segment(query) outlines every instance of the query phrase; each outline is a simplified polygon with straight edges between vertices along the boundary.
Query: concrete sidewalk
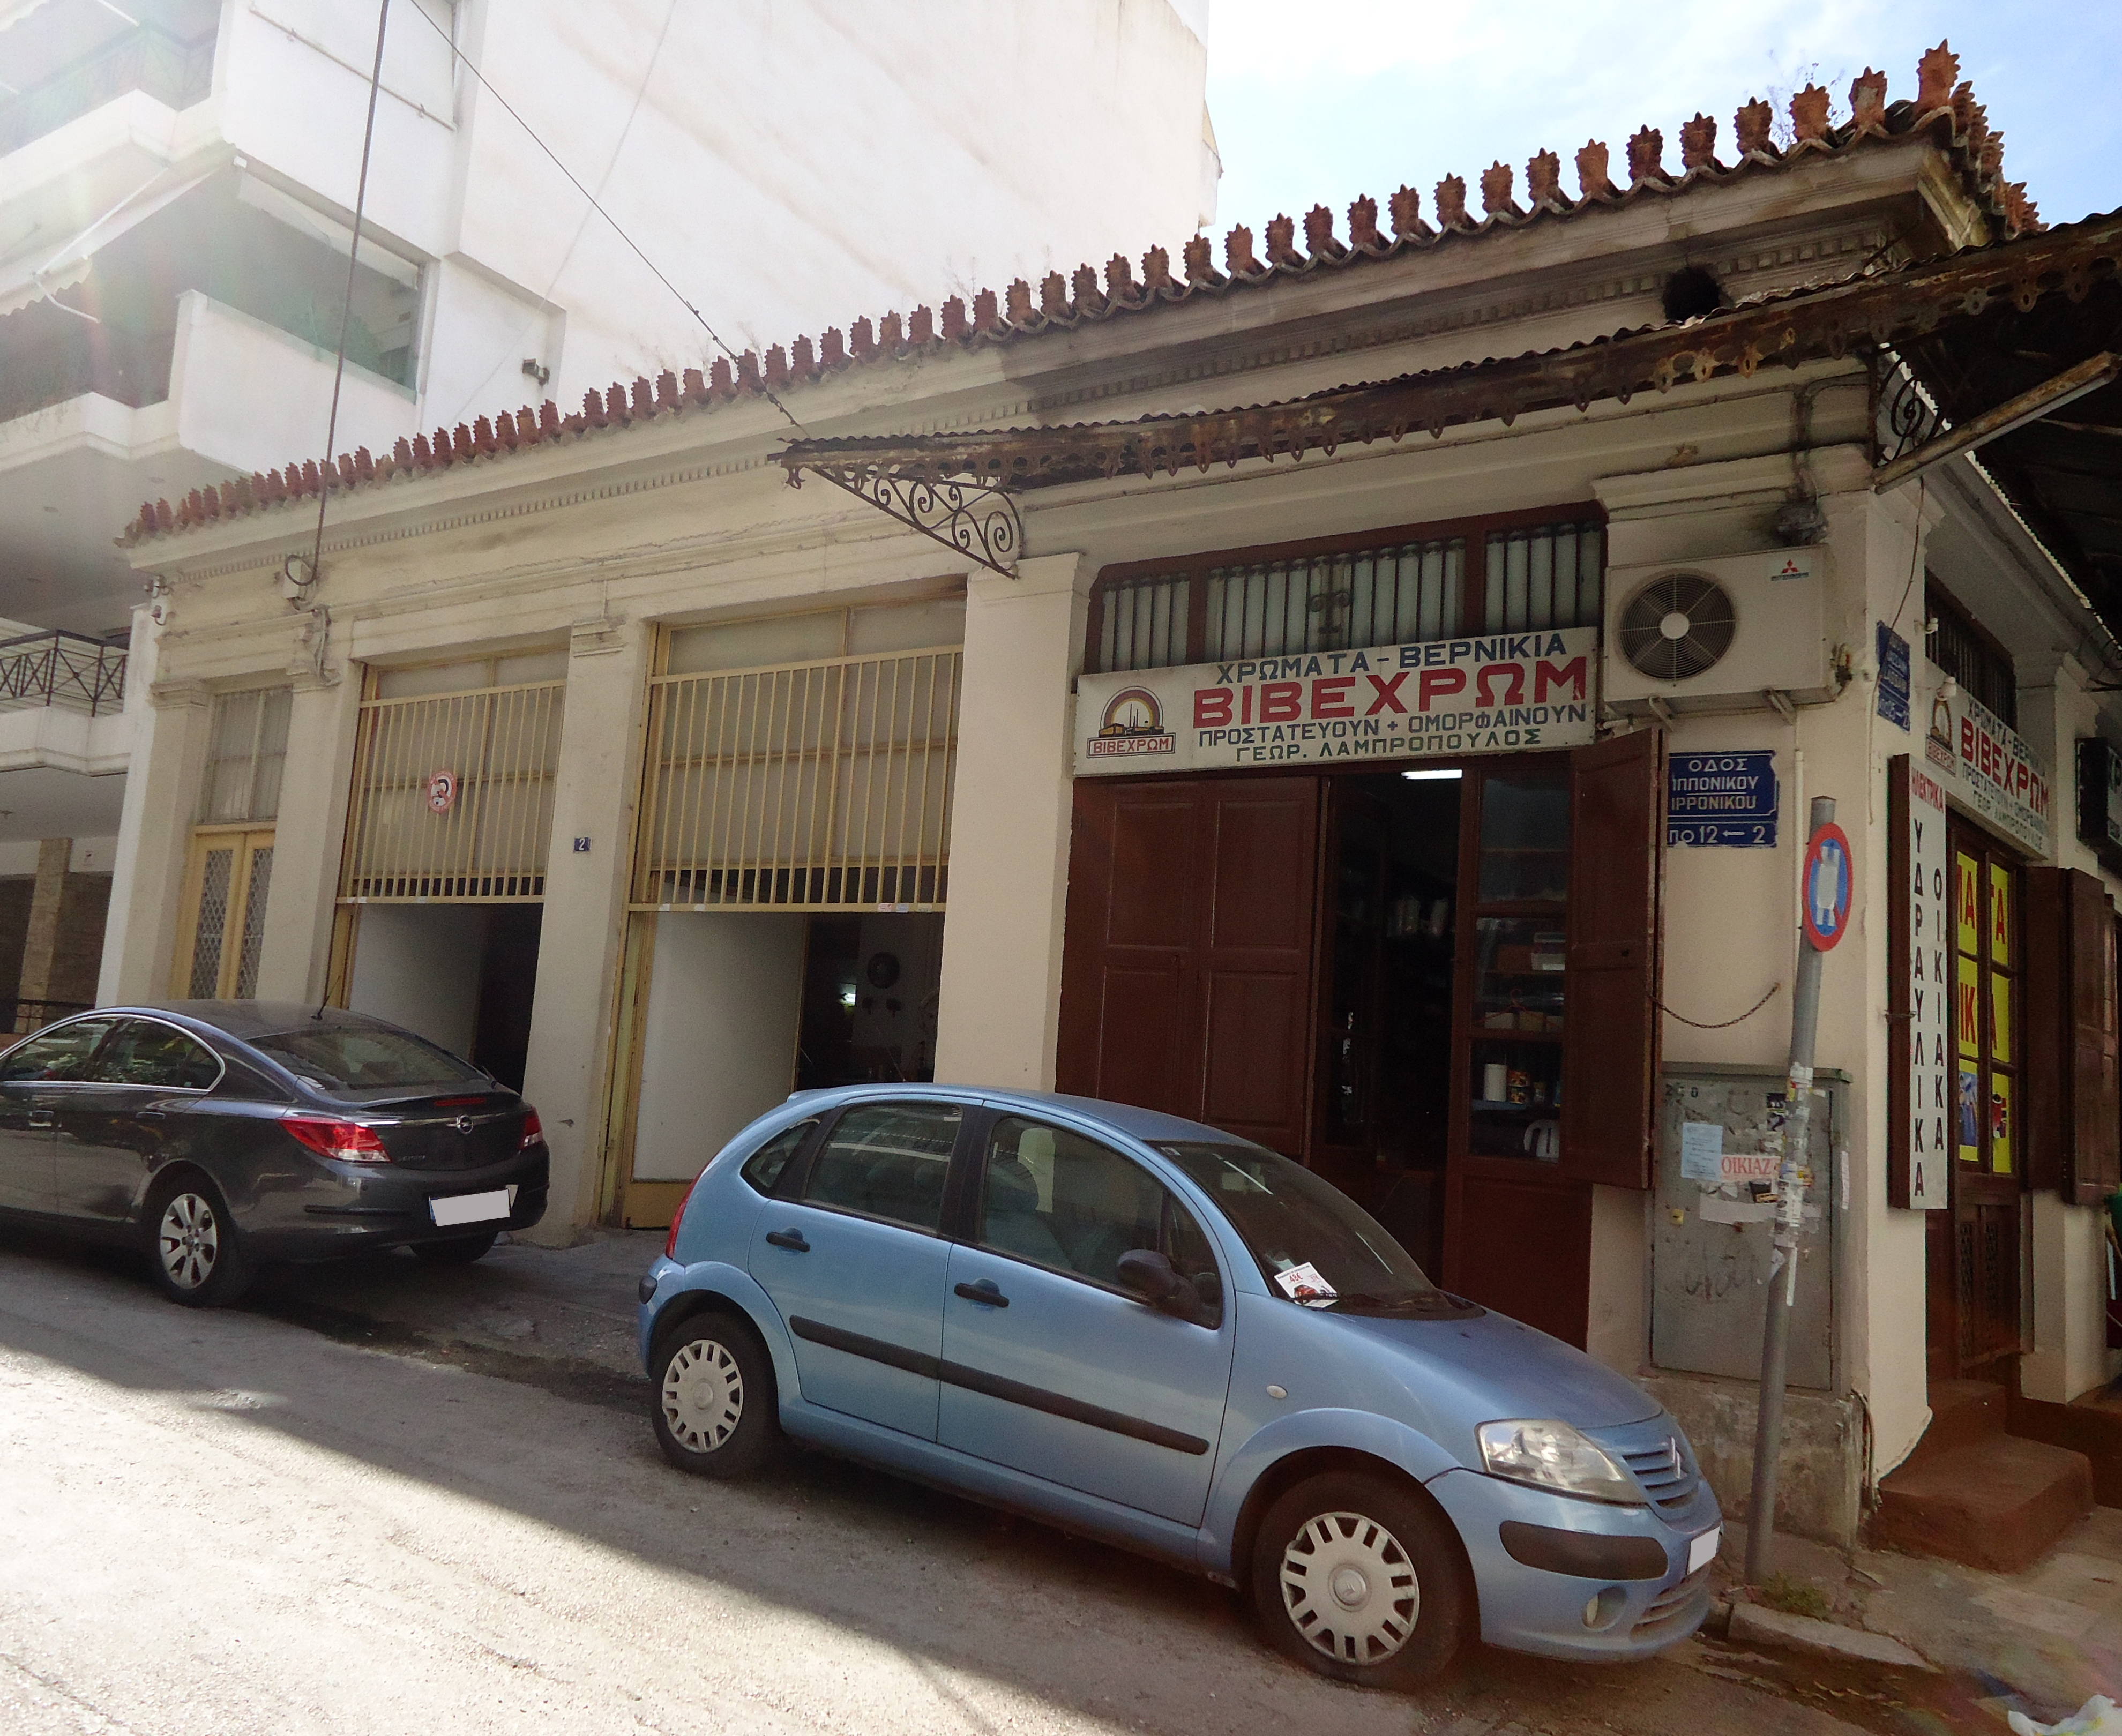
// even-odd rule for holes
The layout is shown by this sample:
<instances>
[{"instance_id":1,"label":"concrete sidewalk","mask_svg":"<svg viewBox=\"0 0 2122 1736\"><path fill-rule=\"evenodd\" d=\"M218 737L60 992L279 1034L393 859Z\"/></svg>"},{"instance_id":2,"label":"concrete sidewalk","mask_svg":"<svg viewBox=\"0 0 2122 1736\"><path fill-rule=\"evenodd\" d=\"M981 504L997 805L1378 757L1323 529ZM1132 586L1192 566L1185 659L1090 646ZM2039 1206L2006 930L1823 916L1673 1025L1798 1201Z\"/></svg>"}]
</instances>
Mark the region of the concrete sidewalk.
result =
<instances>
[{"instance_id":1,"label":"concrete sidewalk","mask_svg":"<svg viewBox=\"0 0 2122 1736\"><path fill-rule=\"evenodd\" d=\"M2000 1729L2005 1707L2014 1707L2045 1723L2074 1712L2092 1694L2122 1692L2122 1509L2100 1507L2079 1521L2048 1554L2022 1575L2006 1576L1951 1563L1878 1551L1839 1552L1797 1539L1778 1537L1773 1551L1776 1569L1797 1584L1814 1588L1826 1599L1831 1620L1843 1626L1900 1640L1944 1670L1975 1678L1988 1688ZM1729 1522L1718 1570L1727 1596L1734 1594L1746 1550L1746 1527Z\"/></svg>"},{"instance_id":2,"label":"concrete sidewalk","mask_svg":"<svg viewBox=\"0 0 2122 1736\"><path fill-rule=\"evenodd\" d=\"M402 1250L342 1262L267 1268L241 1306L348 1342L407 1351L579 1397L638 1403L643 1379L636 1333L638 1281L663 1247L664 1232L597 1230L576 1246L559 1250L503 1239L484 1259L469 1267L429 1266Z\"/></svg>"}]
</instances>

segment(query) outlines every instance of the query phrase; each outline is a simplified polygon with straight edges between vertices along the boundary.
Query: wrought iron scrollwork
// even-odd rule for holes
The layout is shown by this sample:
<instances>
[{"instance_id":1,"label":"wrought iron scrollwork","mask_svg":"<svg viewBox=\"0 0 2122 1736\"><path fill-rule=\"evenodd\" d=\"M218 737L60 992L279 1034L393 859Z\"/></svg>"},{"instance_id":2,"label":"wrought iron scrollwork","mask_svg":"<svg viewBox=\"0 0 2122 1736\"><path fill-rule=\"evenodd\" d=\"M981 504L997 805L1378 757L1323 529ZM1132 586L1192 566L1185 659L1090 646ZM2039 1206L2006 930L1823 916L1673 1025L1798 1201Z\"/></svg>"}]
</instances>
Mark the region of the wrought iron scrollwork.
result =
<instances>
[{"instance_id":1,"label":"wrought iron scrollwork","mask_svg":"<svg viewBox=\"0 0 2122 1736\"><path fill-rule=\"evenodd\" d=\"M913 529L1003 576L1013 578L1022 541L1022 525L1012 498L1001 490L975 483L898 475L874 466L831 466L811 463L790 468L791 483L800 483L801 469L806 469Z\"/></svg>"},{"instance_id":2,"label":"wrought iron scrollwork","mask_svg":"<svg viewBox=\"0 0 2122 1736\"><path fill-rule=\"evenodd\" d=\"M1891 463L1950 429L1950 421L1897 353L1890 348L1881 348L1874 361L1877 390L1874 436L1879 464Z\"/></svg>"}]
</instances>

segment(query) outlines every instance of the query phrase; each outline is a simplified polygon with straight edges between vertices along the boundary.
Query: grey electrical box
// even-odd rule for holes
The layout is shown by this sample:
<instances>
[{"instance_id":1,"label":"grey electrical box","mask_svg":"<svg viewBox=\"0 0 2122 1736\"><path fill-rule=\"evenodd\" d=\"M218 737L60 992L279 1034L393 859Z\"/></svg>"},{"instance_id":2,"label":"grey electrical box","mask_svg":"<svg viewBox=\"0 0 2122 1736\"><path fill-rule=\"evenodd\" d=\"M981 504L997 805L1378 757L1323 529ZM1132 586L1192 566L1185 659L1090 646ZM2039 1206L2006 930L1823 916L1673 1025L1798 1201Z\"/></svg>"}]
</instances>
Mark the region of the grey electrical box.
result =
<instances>
[{"instance_id":1,"label":"grey electrical box","mask_svg":"<svg viewBox=\"0 0 2122 1736\"><path fill-rule=\"evenodd\" d=\"M1752 1379L1759 1376L1775 1212L1775 1160L1763 1150L1764 1136L1783 1124L1786 1078L1776 1067L1729 1065L1668 1066L1661 1115L1652 1243L1652 1361L1659 1369ZM1788 1347L1788 1380L1792 1386L1837 1391L1835 1267L1846 1174L1847 1073L1816 1069L1808 1141L1808 1170L1797 1286Z\"/></svg>"}]
</instances>

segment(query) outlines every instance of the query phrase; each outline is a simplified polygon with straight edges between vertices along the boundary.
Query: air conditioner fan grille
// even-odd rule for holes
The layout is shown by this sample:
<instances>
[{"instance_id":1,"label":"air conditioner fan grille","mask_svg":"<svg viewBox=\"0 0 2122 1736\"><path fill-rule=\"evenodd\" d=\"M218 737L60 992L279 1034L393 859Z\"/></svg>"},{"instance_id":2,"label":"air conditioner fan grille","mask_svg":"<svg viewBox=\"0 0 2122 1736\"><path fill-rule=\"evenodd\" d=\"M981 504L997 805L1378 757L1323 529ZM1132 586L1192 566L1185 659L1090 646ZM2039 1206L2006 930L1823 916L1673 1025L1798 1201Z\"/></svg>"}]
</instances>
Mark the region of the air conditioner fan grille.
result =
<instances>
[{"instance_id":1,"label":"air conditioner fan grille","mask_svg":"<svg viewBox=\"0 0 2122 1736\"><path fill-rule=\"evenodd\" d=\"M1642 674L1657 680L1678 682L1702 674L1715 665L1729 651L1737 621L1730 596L1721 585L1698 574L1675 573L1652 581L1625 607L1618 626L1619 650L1629 664Z\"/></svg>"}]
</instances>

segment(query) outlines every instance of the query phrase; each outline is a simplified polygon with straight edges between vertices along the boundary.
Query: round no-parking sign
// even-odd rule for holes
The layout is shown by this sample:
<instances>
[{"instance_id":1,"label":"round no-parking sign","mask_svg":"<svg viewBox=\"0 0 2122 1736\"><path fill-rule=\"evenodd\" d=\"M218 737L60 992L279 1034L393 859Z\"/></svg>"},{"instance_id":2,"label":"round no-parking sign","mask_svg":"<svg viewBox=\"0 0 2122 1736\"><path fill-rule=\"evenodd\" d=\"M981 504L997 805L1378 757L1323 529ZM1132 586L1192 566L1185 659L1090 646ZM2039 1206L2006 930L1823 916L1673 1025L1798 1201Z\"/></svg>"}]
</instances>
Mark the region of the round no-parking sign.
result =
<instances>
[{"instance_id":1,"label":"round no-parking sign","mask_svg":"<svg viewBox=\"0 0 2122 1736\"><path fill-rule=\"evenodd\" d=\"M1839 825L1830 823L1816 830L1809 842L1804 863L1802 881L1805 896L1804 927L1808 941L1818 951L1830 950L1842 939L1848 928L1853 887L1853 863L1849 842Z\"/></svg>"},{"instance_id":2,"label":"round no-parking sign","mask_svg":"<svg viewBox=\"0 0 2122 1736\"><path fill-rule=\"evenodd\" d=\"M432 772L427 782L427 801L431 811L439 815L446 814L453 807L458 791L458 779L453 770L444 768Z\"/></svg>"}]
</instances>

